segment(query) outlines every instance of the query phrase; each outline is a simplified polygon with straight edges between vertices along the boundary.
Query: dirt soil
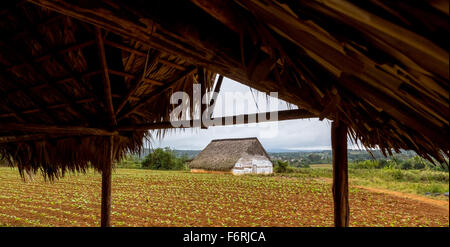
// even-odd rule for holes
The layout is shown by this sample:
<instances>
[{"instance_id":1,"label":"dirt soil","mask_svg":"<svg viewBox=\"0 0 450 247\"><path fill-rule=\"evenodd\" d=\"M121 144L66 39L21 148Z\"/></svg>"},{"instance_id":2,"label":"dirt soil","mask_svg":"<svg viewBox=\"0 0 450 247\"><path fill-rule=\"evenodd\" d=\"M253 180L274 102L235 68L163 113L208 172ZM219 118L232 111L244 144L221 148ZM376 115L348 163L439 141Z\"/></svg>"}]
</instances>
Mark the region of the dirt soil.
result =
<instances>
[{"instance_id":1,"label":"dirt soil","mask_svg":"<svg viewBox=\"0 0 450 247\"><path fill-rule=\"evenodd\" d=\"M333 226L333 204L330 181L307 178L290 178L274 176L235 176L224 174L192 174L188 172L164 172L141 170L116 169L113 175L112 198L112 226ZM100 174L92 172L82 175L68 175L62 179L53 183L47 182L38 176L32 182L22 182L17 171L7 168L0 168L0 226L98 226L100 222L100 212L101 178ZM394 193L376 191L366 188L350 187L350 226L449 226L449 210L440 202L431 203L432 199L420 200Z\"/></svg>"},{"instance_id":2,"label":"dirt soil","mask_svg":"<svg viewBox=\"0 0 450 247\"><path fill-rule=\"evenodd\" d=\"M401 198L405 198L414 200L434 206L443 208L448 215L449 212L449 201L439 200L431 198L424 196L414 194L395 191L385 189L368 187L362 186L352 186L352 187L366 190L371 192L378 193L386 194L394 196ZM326 181L328 183L332 183L332 179L328 178L319 178L318 180Z\"/></svg>"}]
</instances>

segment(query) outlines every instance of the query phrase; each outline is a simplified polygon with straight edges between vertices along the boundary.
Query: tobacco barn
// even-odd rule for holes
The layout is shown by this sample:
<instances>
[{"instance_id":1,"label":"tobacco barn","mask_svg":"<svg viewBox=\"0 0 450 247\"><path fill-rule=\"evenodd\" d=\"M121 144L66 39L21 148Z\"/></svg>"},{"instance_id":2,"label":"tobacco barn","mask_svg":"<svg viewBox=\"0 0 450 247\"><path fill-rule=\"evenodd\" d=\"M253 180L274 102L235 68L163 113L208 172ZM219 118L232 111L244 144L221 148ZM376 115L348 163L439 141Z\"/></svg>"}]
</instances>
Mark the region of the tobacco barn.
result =
<instances>
[{"instance_id":1,"label":"tobacco barn","mask_svg":"<svg viewBox=\"0 0 450 247\"><path fill-rule=\"evenodd\" d=\"M190 163L189 166L191 172L221 172L230 173L234 175L253 174L271 174L273 171L273 165L269 156L262 145L256 137L249 138L221 139L212 140Z\"/></svg>"},{"instance_id":2,"label":"tobacco barn","mask_svg":"<svg viewBox=\"0 0 450 247\"><path fill-rule=\"evenodd\" d=\"M148 130L159 130L154 136L174 127L170 120L190 123L204 119L185 120L170 114L173 108L168 99L173 91L192 93L192 83L200 83L202 92L219 92L222 78L227 77L265 93L278 92L278 97L300 108L279 112L279 120L307 118L331 119L334 178L333 186L335 226L348 226L349 218L347 162L347 139L358 141L367 148L378 148L386 155L403 149L413 150L426 159L443 163L449 155L449 116L448 1L331 1L187 0L183 1L67 0L14 0L3 2L0 8L0 132L0 155L19 169L20 173L42 171L49 180L57 179L67 172L83 172L90 166L102 173L101 226L110 226L111 188L111 172L113 163L127 153L139 152L143 145L143 139L151 136ZM214 119L222 125L236 123L237 115ZM196 108L213 112L207 104L191 106L191 111ZM244 114L245 123L255 118Z\"/></svg>"}]
</instances>

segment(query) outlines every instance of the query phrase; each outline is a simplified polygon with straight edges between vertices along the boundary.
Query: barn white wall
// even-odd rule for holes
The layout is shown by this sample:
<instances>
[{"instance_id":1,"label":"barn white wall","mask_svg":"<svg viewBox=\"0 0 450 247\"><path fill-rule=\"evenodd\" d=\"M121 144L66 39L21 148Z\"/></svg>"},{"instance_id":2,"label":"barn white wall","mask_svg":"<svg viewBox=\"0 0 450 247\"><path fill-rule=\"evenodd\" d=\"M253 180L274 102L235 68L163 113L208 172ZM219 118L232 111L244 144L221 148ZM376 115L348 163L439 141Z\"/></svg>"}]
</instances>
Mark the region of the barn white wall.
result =
<instances>
[{"instance_id":1,"label":"barn white wall","mask_svg":"<svg viewBox=\"0 0 450 247\"><path fill-rule=\"evenodd\" d=\"M273 166L270 160L263 156L246 156L248 157L243 157L238 160L232 170L232 173L236 175L251 174L269 174L273 173Z\"/></svg>"}]
</instances>

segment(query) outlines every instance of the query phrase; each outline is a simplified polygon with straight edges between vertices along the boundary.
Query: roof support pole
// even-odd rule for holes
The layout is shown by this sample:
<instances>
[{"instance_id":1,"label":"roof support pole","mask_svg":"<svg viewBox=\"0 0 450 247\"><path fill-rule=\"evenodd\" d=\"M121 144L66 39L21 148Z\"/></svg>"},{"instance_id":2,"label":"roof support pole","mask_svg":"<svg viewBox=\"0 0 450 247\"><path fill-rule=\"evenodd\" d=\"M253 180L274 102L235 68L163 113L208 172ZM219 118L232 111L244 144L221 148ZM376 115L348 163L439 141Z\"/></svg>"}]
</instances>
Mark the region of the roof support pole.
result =
<instances>
[{"instance_id":1,"label":"roof support pole","mask_svg":"<svg viewBox=\"0 0 450 247\"><path fill-rule=\"evenodd\" d=\"M104 165L103 163L102 176L102 189L101 212L101 227L111 227L110 221L111 209L111 176L113 156L113 136L109 137L106 137L110 139L107 145L106 144L104 155L106 156Z\"/></svg>"},{"instance_id":2,"label":"roof support pole","mask_svg":"<svg viewBox=\"0 0 450 247\"><path fill-rule=\"evenodd\" d=\"M348 191L348 171L347 148L347 127L342 121L337 120L332 122L331 129L332 154L333 164L333 181L332 190L334 202L334 217L335 227L348 227L349 223L349 214Z\"/></svg>"},{"instance_id":3,"label":"roof support pole","mask_svg":"<svg viewBox=\"0 0 450 247\"><path fill-rule=\"evenodd\" d=\"M206 93L206 72L203 67L198 67L197 69L198 77L198 81L200 84L200 108L200 115L201 125L201 129L207 129L207 127L204 123L203 115L206 111L207 109L207 105L202 103L204 97Z\"/></svg>"}]
</instances>

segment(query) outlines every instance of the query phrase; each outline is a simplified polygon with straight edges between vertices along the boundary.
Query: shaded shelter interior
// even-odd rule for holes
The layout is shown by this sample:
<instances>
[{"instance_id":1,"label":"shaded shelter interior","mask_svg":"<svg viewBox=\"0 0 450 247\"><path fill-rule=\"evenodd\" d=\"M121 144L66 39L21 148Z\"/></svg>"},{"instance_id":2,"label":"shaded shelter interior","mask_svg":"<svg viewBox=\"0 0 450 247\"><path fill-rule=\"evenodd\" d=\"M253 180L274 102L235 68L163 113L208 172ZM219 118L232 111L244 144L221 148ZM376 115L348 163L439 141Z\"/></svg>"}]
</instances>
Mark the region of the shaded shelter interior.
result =
<instances>
[{"instance_id":1,"label":"shaded shelter interior","mask_svg":"<svg viewBox=\"0 0 450 247\"><path fill-rule=\"evenodd\" d=\"M449 153L449 133L448 32L448 5L443 1L417 1L405 3L394 1L268 1L245 0L225 1L214 0L170 1L66 1L33 0L29 1L9 1L0 12L0 26L4 33L0 41L0 154L21 168L41 169L50 177L58 176L67 170L83 170L90 164L100 170L105 155L99 155L111 135L114 139L114 160L118 159L127 152L138 152L149 133L138 126L167 121L173 107L169 102L170 92L181 91L191 93L193 82L203 82L205 91L211 91L217 73L238 81L266 93L277 90L280 98L309 112L315 117L341 121L349 126L350 137L369 148L379 148L386 154L403 149L413 150L423 157L443 162Z\"/></svg>"}]
</instances>

